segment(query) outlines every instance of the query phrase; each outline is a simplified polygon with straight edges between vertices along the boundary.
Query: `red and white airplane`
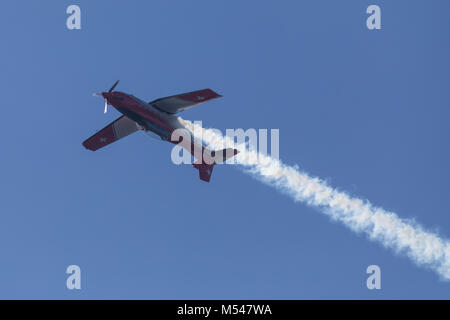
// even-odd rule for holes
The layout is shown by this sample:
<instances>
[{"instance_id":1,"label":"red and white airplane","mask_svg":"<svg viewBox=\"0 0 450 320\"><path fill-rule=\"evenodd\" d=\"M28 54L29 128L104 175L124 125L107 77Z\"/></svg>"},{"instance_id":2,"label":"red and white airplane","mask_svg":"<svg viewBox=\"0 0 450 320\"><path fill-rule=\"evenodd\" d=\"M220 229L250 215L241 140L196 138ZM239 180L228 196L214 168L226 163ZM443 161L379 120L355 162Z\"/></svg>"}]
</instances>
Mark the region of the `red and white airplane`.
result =
<instances>
[{"instance_id":1,"label":"red and white airplane","mask_svg":"<svg viewBox=\"0 0 450 320\"><path fill-rule=\"evenodd\" d=\"M147 103L131 95L122 92L114 91L119 81L116 81L109 91L94 95L102 96L105 100L105 114L107 110L109 104L123 114L123 115L83 142L83 146L90 150L95 151L131 134L139 130L153 133L160 137L163 141L168 141L174 144L179 144L193 155L195 159L193 166L199 170L200 179L204 181L209 182L214 165L218 163L222 163L227 159L232 157L238 153L238 150L229 148L218 151L211 151L202 143L194 139L192 134L178 119L175 115L180 112L191 108L201 103L217 98L222 96L209 89L205 89L157 99L151 102ZM184 144L182 137L177 141L171 141L172 134L175 129L187 129L192 139L186 139ZM201 154L200 159L196 154Z\"/></svg>"}]
</instances>

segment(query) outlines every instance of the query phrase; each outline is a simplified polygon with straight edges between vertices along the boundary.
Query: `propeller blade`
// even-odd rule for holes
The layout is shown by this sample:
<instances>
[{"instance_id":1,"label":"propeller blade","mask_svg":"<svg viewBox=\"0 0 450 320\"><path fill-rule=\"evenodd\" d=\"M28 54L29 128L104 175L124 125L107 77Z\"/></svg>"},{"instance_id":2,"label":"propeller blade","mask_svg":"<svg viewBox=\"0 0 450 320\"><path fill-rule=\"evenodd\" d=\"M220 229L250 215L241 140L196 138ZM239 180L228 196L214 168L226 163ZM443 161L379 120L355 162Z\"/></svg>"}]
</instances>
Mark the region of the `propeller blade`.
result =
<instances>
[{"instance_id":1,"label":"propeller blade","mask_svg":"<svg viewBox=\"0 0 450 320\"><path fill-rule=\"evenodd\" d=\"M119 82L119 80L117 80L109 90L108 92L112 92L115 88Z\"/></svg>"},{"instance_id":2,"label":"propeller blade","mask_svg":"<svg viewBox=\"0 0 450 320\"><path fill-rule=\"evenodd\" d=\"M105 98L105 106L104 111L105 115L107 113L107 109L108 103L107 105L107 101Z\"/></svg>"}]
</instances>

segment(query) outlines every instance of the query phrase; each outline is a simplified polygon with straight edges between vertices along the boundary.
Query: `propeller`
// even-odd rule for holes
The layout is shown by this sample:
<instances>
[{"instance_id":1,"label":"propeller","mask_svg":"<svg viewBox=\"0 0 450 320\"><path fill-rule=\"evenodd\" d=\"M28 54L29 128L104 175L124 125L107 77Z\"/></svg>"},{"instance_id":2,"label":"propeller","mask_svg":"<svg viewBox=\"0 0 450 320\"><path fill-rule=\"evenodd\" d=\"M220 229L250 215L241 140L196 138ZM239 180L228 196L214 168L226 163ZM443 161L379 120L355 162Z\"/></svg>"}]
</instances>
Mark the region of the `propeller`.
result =
<instances>
[{"instance_id":1,"label":"propeller","mask_svg":"<svg viewBox=\"0 0 450 320\"><path fill-rule=\"evenodd\" d=\"M119 81L118 79L108 91L108 93L112 92L115 88L119 82ZM105 106L104 111L105 115L107 113L107 109L108 103L106 98L104 99L105 101ZM102 96L102 94L100 93L94 93L94 96Z\"/></svg>"},{"instance_id":2,"label":"propeller","mask_svg":"<svg viewBox=\"0 0 450 320\"><path fill-rule=\"evenodd\" d=\"M117 80L109 90L108 93L112 92L115 88L119 82L119 80Z\"/></svg>"}]
</instances>

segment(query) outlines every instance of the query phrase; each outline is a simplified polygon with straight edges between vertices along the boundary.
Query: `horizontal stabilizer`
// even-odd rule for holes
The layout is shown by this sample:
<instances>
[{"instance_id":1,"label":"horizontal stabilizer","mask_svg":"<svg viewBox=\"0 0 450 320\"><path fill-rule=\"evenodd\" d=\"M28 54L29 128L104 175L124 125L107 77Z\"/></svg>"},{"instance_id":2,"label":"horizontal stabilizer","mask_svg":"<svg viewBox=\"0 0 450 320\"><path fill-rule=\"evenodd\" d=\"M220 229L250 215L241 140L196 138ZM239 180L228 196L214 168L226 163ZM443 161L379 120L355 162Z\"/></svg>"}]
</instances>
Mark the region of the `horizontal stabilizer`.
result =
<instances>
[{"instance_id":1,"label":"horizontal stabilizer","mask_svg":"<svg viewBox=\"0 0 450 320\"><path fill-rule=\"evenodd\" d=\"M211 151L211 155L214 159L214 163L212 164L200 163L194 163L193 166L197 169L199 170L200 179L204 181L209 182L211 177L214 165L223 163L228 159L234 156L240 152L236 149L228 148L229 149L224 149L216 151Z\"/></svg>"},{"instance_id":2,"label":"horizontal stabilizer","mask_svg":"<svg viewBox=\"0 0 450 320\"><path fill-rule=\"evenodd\" d=\"M230 148L226 148L228 149L224 149L211 152L211 156L214 157L215 161L216 164L220 164L225 162L227 159L231 158L239 153L240 152L236 149Z\"/></svg>"}]
</instances>

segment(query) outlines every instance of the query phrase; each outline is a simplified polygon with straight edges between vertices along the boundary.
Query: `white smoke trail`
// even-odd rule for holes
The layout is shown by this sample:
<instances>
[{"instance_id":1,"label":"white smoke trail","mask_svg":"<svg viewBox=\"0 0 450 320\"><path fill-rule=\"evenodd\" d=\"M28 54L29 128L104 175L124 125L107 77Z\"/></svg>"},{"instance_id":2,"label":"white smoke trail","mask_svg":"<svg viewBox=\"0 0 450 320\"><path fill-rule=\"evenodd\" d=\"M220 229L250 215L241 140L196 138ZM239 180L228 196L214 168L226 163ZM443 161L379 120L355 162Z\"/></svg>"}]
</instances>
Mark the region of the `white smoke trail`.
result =
<instances>
[{"instance_id":1,"label":"white smoke trail","mask_svg":"<svg viewBox=\"0 0 450 320\"><path fill-rule=\"evenodd\" d=\"M450 280L450 242L436 234L425 230L413 221L402 219L395 214L374 206L370 202L351 197L345 193L336 190L327 185L323 180L311 176L295 167L289 166L276 159L260 154L255 151L246 150L245 146L239 145L235 147L241 151L237 158L237 163L247 168L247 171L262 181L288 194L296 201L300 201L320 209L334 220L341 222L355 232L363 232L368 235L370 239L378 241L386 247L391 248L397 252L402 252L419 265L433 269L445 280ZM225 146L232 147L235 143L228 137L224 137L215 130L203 128L197 124L179 118L179 121L194 133L202 133L197 138L202 139L213 149L220 149Z\"/></svg>"}]
</instances>

